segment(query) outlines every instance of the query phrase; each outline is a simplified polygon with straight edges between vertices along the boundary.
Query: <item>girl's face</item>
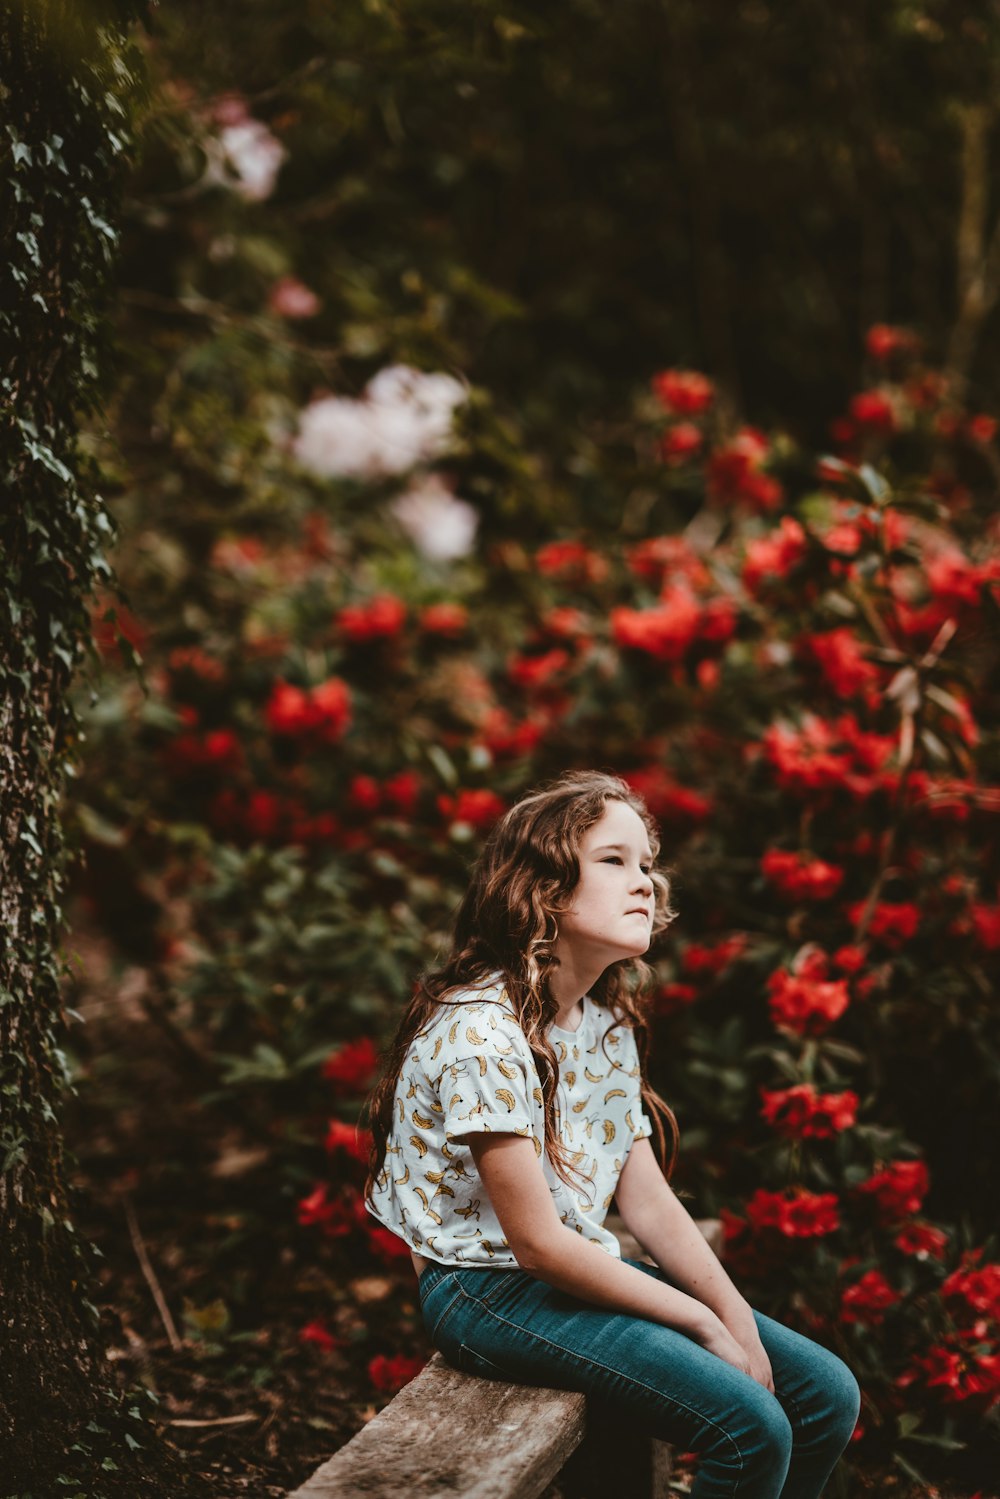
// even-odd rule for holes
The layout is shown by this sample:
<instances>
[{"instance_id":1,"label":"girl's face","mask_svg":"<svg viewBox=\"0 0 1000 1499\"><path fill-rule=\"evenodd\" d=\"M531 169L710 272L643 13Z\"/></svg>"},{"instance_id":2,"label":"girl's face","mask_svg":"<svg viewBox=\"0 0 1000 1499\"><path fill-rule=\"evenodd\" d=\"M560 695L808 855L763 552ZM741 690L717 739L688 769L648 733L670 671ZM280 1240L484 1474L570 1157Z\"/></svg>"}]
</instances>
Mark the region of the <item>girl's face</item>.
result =
<instances>
[{"instance_id":1,"label":"girl's face","mask_svg":"<svg viewBox=\"0 0 1000 1499\"><path fill-rule=\"evenodd\" d=\"M654 888L650 875L653 862L646 829L639 815L625 803L609 799L602 817L584 833L578 852L580 877L572 896L571 908L559 916L559 937L554 951L563 958L569 951L589 965L597 960L603 966L644 953L649 945L654 909Z\"/></svg>"}]
</instances>

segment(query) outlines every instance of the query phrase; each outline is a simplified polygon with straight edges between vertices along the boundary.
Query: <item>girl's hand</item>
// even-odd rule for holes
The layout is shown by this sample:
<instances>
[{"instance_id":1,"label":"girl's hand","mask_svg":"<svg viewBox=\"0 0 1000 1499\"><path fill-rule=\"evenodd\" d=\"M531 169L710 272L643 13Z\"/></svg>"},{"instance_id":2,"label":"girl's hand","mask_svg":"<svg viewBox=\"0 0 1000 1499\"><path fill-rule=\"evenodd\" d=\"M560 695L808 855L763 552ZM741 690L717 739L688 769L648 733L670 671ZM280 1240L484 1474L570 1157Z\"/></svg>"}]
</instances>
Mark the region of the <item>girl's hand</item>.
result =
<instances>
[{"instance_id":1,"label":"girl's hand","mask_svg":"<svg viewBox=\"0 0 1000 1499\"><path fill-rule=\"evenodd\" d=\"M720 1319L715 1318L700 1341L707 1350L755 1380L773 1393L774 1389L772 1373L769 1361L754 1326L753 1336L739 1342Z\"/></svg>"}]
</instances>

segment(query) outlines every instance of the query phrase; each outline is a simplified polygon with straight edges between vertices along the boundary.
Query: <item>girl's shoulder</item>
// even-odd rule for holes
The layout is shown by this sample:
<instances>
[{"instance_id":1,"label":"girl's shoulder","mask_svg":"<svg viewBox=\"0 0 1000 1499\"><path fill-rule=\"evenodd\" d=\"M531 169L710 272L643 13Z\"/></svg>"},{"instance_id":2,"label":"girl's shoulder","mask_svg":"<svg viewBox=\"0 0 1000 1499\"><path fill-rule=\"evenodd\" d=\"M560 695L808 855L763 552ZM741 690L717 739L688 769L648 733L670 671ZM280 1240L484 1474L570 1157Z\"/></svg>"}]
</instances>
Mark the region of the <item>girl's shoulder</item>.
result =
<instances>
[{"instance_id":1,"label":"girl's shoulder","mask_svg":"<svg viewBox=\"0 0 1000 1499\"><path fill-rule=\"evenodd\" d=\"M439 1069L449 1062L472 1055L489 1054L508 1055L528 1047L502 980L454 990L442 996L434 1013L414 1038L414 1047L420 1057L434 1062Z\"/></svg>"}]
</instances>

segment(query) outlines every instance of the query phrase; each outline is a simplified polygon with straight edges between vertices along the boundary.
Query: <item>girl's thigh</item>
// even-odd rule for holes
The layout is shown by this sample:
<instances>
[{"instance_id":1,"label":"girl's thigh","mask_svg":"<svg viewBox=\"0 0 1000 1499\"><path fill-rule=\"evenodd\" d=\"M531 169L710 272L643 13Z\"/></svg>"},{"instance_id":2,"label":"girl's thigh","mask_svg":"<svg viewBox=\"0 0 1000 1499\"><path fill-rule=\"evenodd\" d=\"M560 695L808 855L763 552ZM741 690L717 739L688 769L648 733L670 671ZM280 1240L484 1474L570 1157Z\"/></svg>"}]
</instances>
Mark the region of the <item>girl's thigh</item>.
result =
<instances>
[{"instance_id":1,"label":"girl's thigh","mask_svg":"<svg viewBox=\"0 0 1000 1499\"><path fill-rule=\"evenodd\" d=\"M455 1270L438 1275L427 1295L422 1294L424 1317L432 1341L448 1361L464 1371L489 1378L582 1391L640 1423L653 1434L691 1450L728 1447L737 1452L751 1431L790 1436L787 1419L773 1394L678 1331L647 1320L589 1305L519 1271Z\"/></svg>"}]
</instances>

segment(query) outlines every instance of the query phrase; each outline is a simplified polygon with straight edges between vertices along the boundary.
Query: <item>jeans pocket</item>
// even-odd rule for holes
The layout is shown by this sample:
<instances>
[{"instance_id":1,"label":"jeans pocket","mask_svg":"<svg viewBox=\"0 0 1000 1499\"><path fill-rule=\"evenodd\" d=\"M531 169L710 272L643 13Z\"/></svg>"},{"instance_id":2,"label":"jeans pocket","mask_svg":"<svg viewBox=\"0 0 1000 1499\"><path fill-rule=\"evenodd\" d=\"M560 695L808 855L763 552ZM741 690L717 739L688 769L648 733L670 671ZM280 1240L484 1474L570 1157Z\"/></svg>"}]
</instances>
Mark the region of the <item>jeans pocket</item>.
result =
<instances>
[{"instance_id":1,"label":"jeans pocket","mask_svg":"<svg viewBox=\"0 0 1000 1499\"><path fill-rule=\"evenodd\" d=\"M498 1270L484 1269L461 1272L460 1283L463 1293L485 1306L493 1305L510 1288L525 1281L528 1277L525 1272L519 1269Z\"/></svg>"}]
</instances>

